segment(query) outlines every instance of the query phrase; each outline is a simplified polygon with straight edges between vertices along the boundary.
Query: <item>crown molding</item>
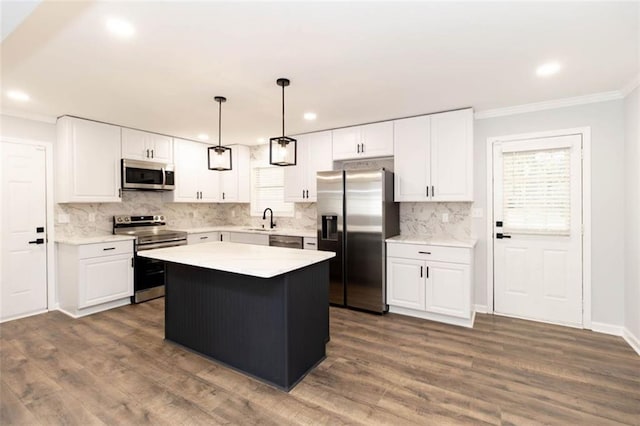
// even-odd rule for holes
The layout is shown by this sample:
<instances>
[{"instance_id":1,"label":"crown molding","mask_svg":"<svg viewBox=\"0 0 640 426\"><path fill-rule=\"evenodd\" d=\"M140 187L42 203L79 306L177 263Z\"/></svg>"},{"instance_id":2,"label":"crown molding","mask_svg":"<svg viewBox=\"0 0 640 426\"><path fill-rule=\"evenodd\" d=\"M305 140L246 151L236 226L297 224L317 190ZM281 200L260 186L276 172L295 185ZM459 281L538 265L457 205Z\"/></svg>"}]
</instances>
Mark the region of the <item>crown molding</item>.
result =
<instances>
[{"instance_id":1,"label":"crown molding","mask_svg":"<svg viewBox=\"0 0 640 426\"><path fill-rule=\"evenodd\" d=\"M640 73L638 73L630 82L621 89L621 92L624 97L628 96L631 92L639 86L640 86Z\"/></svg>"},{"instance_id":2,"label":"crown molding","mask_svg":"<svg viewBox=\"0 0 640 426\"><path fill-rule=\"evenodd\" d=\"M25 119L47 123L54 124L57 122L57 117L42 114L32 113L22 111L2 109L0 112L1 115L18 118Z\"/></svg>"},{"instance_id":3,"label":"crown molding","mask_svg":"<svg viewBox=\"0 0 640 426\"><path fill-rule=\"evenodd\" d=\"M609 101L623 99L624 95L620 90L612 91L580 96L526 104L509 107L485 110L476 112L474 116L475 119L485 119L504 116L561 108L586 104Z\"/></svg>"}]
</instances>

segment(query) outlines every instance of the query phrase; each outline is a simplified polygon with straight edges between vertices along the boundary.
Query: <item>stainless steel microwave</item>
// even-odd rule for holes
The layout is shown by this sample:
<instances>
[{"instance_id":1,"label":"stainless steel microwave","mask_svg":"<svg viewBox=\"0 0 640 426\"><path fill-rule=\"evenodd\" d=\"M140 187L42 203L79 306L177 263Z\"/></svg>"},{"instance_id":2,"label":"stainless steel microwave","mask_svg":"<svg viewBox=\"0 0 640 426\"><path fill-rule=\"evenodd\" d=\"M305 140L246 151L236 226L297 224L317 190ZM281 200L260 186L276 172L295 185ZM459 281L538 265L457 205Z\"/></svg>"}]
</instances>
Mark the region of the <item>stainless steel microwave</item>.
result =
<instances>
[{"instance_id":1,"label":"stainless steel microwave","mask_svg":"<svg viewBox=\"0 0 640 426\"><path fill-rule=\"evenodd\" d=\"M175 190L175 173L173 164L167 164L135 160L121 159L122 168L122 189L153 190Z\"/></svg>"}]
</instances>

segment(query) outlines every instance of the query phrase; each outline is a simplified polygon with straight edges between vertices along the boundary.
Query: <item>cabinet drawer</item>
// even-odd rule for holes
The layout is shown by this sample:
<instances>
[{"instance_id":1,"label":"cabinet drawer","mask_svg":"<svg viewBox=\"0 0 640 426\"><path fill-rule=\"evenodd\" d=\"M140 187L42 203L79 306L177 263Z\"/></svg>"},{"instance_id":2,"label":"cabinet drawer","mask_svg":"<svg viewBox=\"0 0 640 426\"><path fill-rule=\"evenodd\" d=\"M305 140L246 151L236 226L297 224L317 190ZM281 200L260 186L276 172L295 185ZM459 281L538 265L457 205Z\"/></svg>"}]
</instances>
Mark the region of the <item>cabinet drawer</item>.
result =
<instances>
[{"instance_id":1,"label":"cabinet drawer","mask_svg":"<svg viewBox=\"0 0 640 426\"><path fill-rule=\"evenodd\" d=\"M471 249L465 248L413 244L397 243L387 243L387 256L392 257L408 258L413 259L440 261L467 264L471 264L472 259L471 253Z\"/></svg>"},{"instance_id":2,"label":"cabinet drawer","mask_svg":"<svg viewBox=\"0 0 640 426\"><path fill-rule=\"evenodd\" d=\"M133 254L133 240L126 240L124 241L120 241L101 243L81 245L78 250L78 256L80 259L123 254Z\"/></svg>"},{"instance_id":3,"label":"cabinet drawer","mask_svg":"<svg viewBox=\"0 0 640 426\"><path fill-rule=\"evenodd\" d=\"M313 250L317 250L317 238L313 237L304 237L303 240L303 247L304 249Z\"/></svg>"},{"instance_id":4,"label":"cabinet drawer","mask_svg":"<svg viewBox=\"0 0 640 426\"><path fill-rule=\"evenodd\" d=\"M195 244L207 242L221 241L220 236L220 232L209 232L190 234L188 235L187 240L188 244Z\"/></svg>"},{"instance_id":5,"label":"cabinet drawer","mask_svg":"<svg viewBox=\"0 0 640 426\"><path fill-rule=\"evenodd\" d=\"M269 246L269 235L262 234L246 233L239 233L231 232L229 238L229 242Z\"/></svg>"}]
</instances>

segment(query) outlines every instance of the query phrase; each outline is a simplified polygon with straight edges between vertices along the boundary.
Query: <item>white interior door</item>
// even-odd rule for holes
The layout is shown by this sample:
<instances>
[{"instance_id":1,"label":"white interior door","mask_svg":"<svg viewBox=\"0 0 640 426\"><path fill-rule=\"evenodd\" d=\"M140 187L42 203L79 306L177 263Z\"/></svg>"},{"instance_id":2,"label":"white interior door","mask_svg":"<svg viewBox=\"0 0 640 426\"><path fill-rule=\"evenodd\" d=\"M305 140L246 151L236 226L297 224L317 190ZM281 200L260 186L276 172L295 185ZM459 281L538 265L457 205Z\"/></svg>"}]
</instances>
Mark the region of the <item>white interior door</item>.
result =
<instances>
[{"instance_id":1,"label":"white interior door","mask_svg":"<svg viewBox=\"0 0 640 426\"><path fill-rule=\"evenodd\" d=\"M2 217L1 232L2 250L0 296L0 320L5 320L45 311L47 307L47 248L46 225L46 175L45 148L37 146L2 142L0 146L2 166Z\"/></svg>"},{"instance_id":2,"label":"white interior door","mask_svg":"<svg viewBox=\"0 0 640 426\"><path fill-rule=\"evenodd\" d=\"M563 136L496 143L493 148L494 252L494 311L499 314L575 326L582 326L582 164L581 159L582 135Z\"/></svg>"}]
</instances>

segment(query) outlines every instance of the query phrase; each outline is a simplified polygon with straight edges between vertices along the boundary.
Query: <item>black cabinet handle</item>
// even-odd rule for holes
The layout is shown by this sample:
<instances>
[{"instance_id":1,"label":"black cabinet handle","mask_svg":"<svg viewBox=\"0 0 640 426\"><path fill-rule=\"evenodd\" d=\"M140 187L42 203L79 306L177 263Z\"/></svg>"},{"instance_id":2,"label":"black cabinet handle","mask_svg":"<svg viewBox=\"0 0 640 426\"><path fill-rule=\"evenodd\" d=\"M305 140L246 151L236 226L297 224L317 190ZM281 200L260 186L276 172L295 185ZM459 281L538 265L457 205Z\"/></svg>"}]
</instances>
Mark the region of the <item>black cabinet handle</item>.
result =
<instances>
[{"instance_id":1,"label":"black cabinet handle","mask_svg":"<svg viewBox=\"0 0 640 426\"><path fill-rule=\"evenodd\" d=\"M365 145L363 142L361 145L361 153L364 153L365 151Z\"/></svg>"},{"instance_id":2,"label":"black cabinet handle","mask_svg":"<svg viewBox=\"0 0 640 426\"><path fill-rule=\"evenodd\" d=\"M432 253L430 252L420 251L417 253L422 254L430 255Z\"/></svg>"},{"instance_id":3,"label":"black cabinet handle","mask_svg":"<svg viewBox=\"0 0 640 426\"><path fill-rule=\"evenodd\" d=\"M118 190L118 197L121 198L122 198L122 190L120 187Z\"/></svg>"},{"instance_id":4,"label":"black cabinet handle","mask_svg":"<svg viewBox=\"0 0 640 426\"><path fill-rule=\"evenodd\" d=\"M426 197L429 197L429 186L427 186L426 189Z\"/></svg>"},{"instance_id":5,"label":"black cabinet handle","mask_svg":"<svg viewBox=\"0 0 640 426\"><path fill-rule=\"evenodd\" d=\"M308 243L305 244L307 245L314 246L317 244L315 243L308 242Z\"/></svg>"},{"instance_id":6,"label":"black cabinet handle","mask_svg":"<svg viewBox=\"0 0 640 426\"><path fill-rule=\"evenodd\" d=\"M429 268L427 265L426 270L426 277L428 280L429 276Z\"/></svg>"},{"instance_id":7,"label":"black cabinet handle","mask_svg":"<svg viewBox=\"0 0 640 426\"><path fill-rule=\"evenodd\" d=\"M423 275L423 266L420 266L420 276L422 279Z\"/></svg>"},{"instance_id":8,"label":"black cabinet handle","mask_svg":"<svg viewBox=\"0 0 640 426\"><path fill-rule=\"evenodd\" d=\"M223 192L222 195L222 199L225 200L225 192Z\"/></svg>"},{"instance_id":9,"label":"black cabinet handle","mask_svg":"<svg viewBox=\"0 0 640 426\"><path fill-rule=\"evenodd\" d=\"M210 238L207 236L201 236L200 239L203 240Z\"/></svg>"},{"instance_id":10,"label":"black cabinet handle","mask_svg":"<svg viewBox=\"0 0 640 426\"><path fill-rule=\"evenodd\" d=\"M151 158L154 158L154 151L152 148L151 153Z\"/></svg>"},{"instance_id":11,"label":"black cabinet handle","mask_svg":"<svg viewBox=\"0 0 640 426\"><path fill-rule=\"evenodd\" d=\"M149 158L150 156L150 151L148 148L146 151L146 157Z\"/></svg>"},{"instance_id":12,"label":"black cabinet handle","mask_svg":"<svg viewBox=\"0 0 640 426\"><path fill-rule=\"evenodd\" d=\"M106 251L115 250L115 247L110 247L106 248L103 248L103 251Z\"/></svg>"},{"instance_id":13,"label":"black cabinet handle","mask_svg":"<svg viewBox=\"0 0 640 426\"><path fill-rule=\"evenodd\" d=\"M432 192L431 190L432 195L430 196L435 197L435 189L433 185L431 186Z\"/></svg>"},{"instance_id":14,"label":"black cabinet handle","mask_svg":"<svg viewBox=\"0 0 640 426\"><path fill-rule=\"evenodd\" d=\"M44 239L42 238L38 238L38 239L31 241L27 242L30 244L36 244L41 245L39 244L44 244Z\"/></svg>"},{"instance_id":15,"label":"black cabinet handle","mask_svg":"<svg viewBox=\"0 0 640 426\"><path fill-rule=\"evenodd\" d=\"M357 144L357 153L360 153L360 144Z\"/></svg>"}]
</instances>

